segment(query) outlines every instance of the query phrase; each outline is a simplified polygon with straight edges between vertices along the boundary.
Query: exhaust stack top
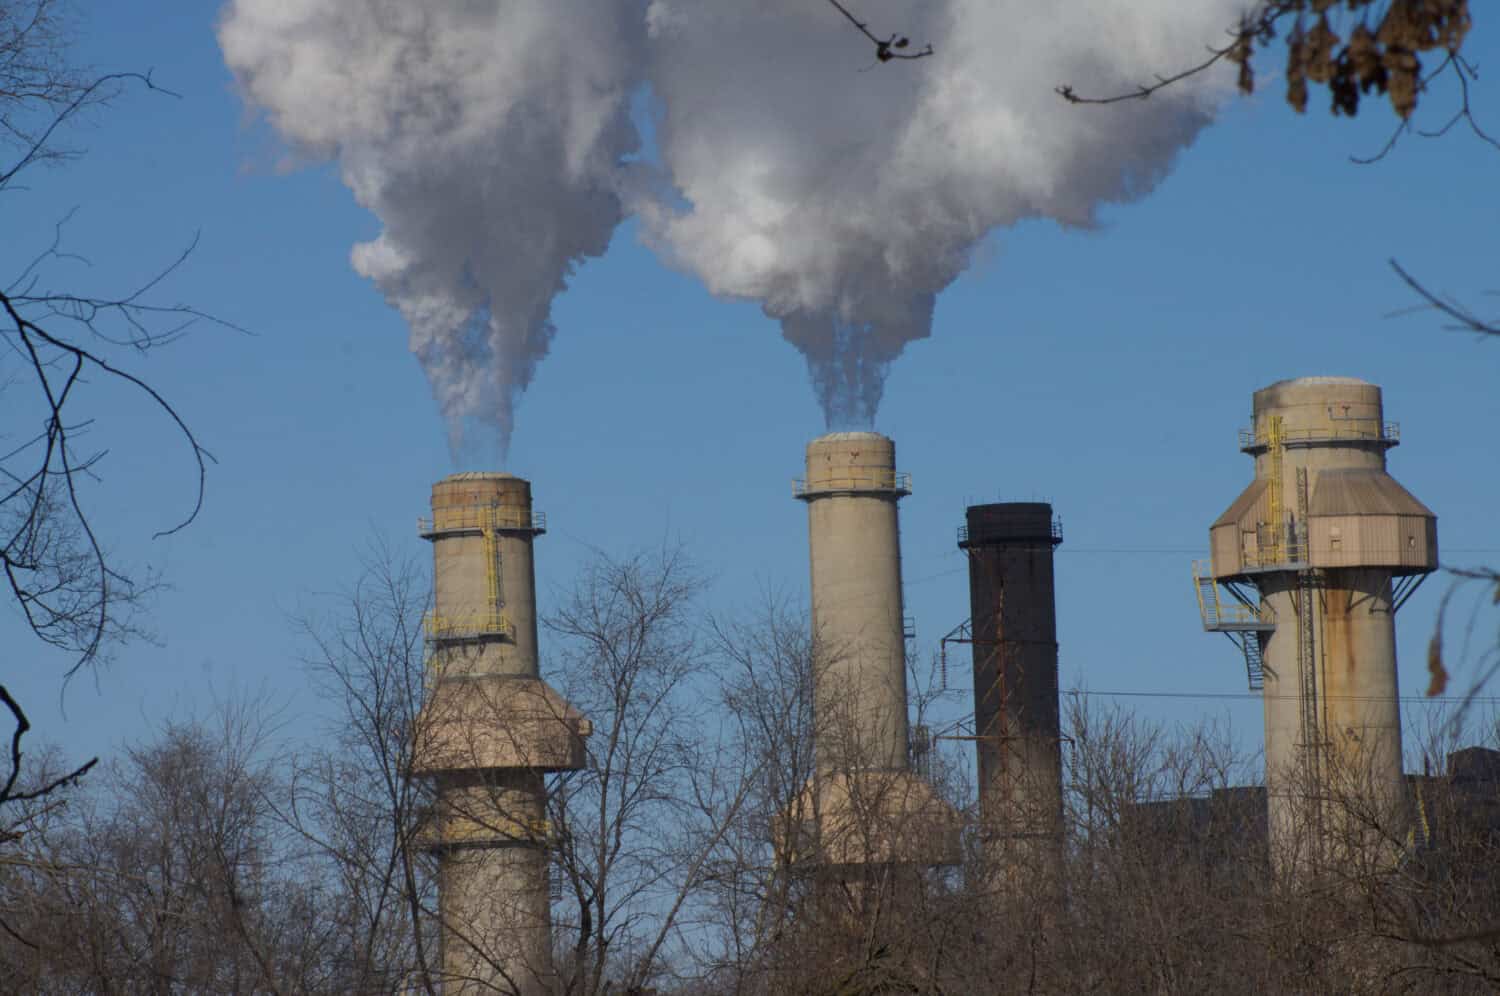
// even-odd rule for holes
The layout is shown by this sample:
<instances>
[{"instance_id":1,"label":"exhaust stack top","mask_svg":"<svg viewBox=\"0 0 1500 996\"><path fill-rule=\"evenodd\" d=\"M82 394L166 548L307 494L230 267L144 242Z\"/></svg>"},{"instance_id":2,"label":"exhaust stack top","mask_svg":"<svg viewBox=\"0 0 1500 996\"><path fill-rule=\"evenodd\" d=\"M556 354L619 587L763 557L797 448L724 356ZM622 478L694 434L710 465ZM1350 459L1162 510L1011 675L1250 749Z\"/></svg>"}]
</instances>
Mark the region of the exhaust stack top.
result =
<instances>
[{"instance_id":1,"label":"exhaust stack top","mask_svg":"<svg viewBox=\"0 0 1500 996\"><path fill-rule=\"evenodd\" d=\"M469 674L538 676L537 630L532 539L545 532L545 517L533 511L530 481L504 473L472 472L451 475L432 485L432 518L419 519L419 534L434 544L434 605L425 622L427 638L446 644L464 642L468 652L448 665Z\"/></svg>"},{"instance_id":2,"label":"exhaust stack top","mask_svg":"<svg viewBox=\"0 0 1500 996\"><path fill-rule=\"evenodd\" d=\"M1395 576L1422 575L1435 569L1438 557L1435 516L1386 472L1386 451L1399 444L1399 426L1384 420L1381 388L1350 377L1309 377L1278 382L1254 393L1252 425L1240 432L1240 449L1255 458L1254 480L1211 527L1212 576L1224 581L1288 568L1388 568Z\"/></svg>"}]
</instances>

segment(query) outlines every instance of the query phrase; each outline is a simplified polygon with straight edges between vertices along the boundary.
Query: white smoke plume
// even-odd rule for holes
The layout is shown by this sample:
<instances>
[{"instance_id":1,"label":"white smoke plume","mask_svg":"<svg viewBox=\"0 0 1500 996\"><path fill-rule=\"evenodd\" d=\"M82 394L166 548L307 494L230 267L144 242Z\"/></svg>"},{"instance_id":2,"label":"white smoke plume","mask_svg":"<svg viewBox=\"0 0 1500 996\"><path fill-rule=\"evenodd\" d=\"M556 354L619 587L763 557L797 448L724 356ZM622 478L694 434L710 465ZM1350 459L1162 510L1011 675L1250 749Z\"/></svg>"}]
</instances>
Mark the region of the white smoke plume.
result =
<instances>
[{"instance_id":1,"label":"white smoke plume","mask_svg":"<svg viewBox=\"0 0 1500 996\"><path fill-rule=\"evenodd\" d=\"M873 46L823 0L234 0L221 20L220 44L247 97L303 153L337 157L347 184L386 226L378 240L355 248L354 263L400 309L450 425L472 417L509 433L516 403L551 339L550 303L579 261L602 252L626 213L639 214L646 239L670 262L697 275L714 294L757 300L805 356L830 426L852 427L872 421L889 366L908 342L930 335L935 296L959 275L986 234L1027 217L1089 227L1102 204L1141 197L1159 182L1226 93L1222 74L1198 76L1141 102L1105 107L1070 107L1052 89L1065 82L1085 93L1126 92L1155 72L1195 61L1237 21L1244 0L844 0L876 33L900 32L936 51L931 58L877 64ZM660 157L652 163L626 161L639 142L630 101L646 92Z\"/></svg>"},{"instance_id":2,"label":"white smoke plume","mask_svg":"<svg viewBox=\"0 0 1500 996\"><path fill-rule=\"evenodd\" d=\"M336 158L348 188L385 226L378 239L354 247L352 265L376 284L409 324L411 348L425 369L455 443L467 418L495 427L503 451L512 432L515 407L552 339L551 304L580 260L602 254L623 214L615 188L620 161L638 145L628 106L642 71L643 4L594 0L234 0L224 11L219 30L220 45L248 100L262 108L278 132L304 155Z\"/></svg>"}]
</instances>

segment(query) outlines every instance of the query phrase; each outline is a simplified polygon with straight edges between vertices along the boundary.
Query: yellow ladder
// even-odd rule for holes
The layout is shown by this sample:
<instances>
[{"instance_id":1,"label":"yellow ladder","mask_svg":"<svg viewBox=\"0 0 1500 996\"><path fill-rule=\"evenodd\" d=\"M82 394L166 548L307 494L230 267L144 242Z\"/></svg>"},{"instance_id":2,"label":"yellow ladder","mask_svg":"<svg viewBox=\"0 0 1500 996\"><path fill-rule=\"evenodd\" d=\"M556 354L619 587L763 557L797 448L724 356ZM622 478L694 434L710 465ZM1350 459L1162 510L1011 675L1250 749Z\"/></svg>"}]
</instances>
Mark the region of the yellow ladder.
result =
<instances>
[{"instance_id":1,"label":"yellow ladder","mask_svg":"<svg viewBox=\"0 0 1500 996\"><path fill-rule=\"evenodd\" d=\"M1268 516L1271 533L1271 545L1269 551L1262 551L1262 562L1281 563L1285 561L1285 528L1283 520L1283 417L1273 415L1268 420L1267 430L1269 473Z\"/></svg>"}]
</instances>

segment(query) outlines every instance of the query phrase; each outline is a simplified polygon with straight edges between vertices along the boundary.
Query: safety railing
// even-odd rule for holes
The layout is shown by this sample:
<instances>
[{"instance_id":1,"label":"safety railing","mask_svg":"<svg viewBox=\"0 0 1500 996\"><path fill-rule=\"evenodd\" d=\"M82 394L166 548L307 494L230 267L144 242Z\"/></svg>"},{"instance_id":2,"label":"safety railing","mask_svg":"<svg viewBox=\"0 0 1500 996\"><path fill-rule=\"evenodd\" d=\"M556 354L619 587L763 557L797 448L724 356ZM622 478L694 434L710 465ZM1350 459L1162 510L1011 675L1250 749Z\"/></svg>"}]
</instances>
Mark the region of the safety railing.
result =
<instances>
[{"instance_id":1,"label":"safety railing","mask_svg":"<svg viewBox=\"0 0 1500 996\"><path fill-rule=\"evenodd\" d=\"M1307 562L1306 546L1300 542L1289 542L1279 545L1267 543L1242 550L1241 561L1243 567L1248 569L1267 570L1282 566L1293 570L1295 565L1301 565Z\"/></svg>"},{"instance_id":2,"label":"safety railing","mask_svg":"<svg viewBox=\"0 0 1500 996\"><path fill-rule=\"evenodd\" d=\"M1204 629L1217 631L1243 629L1247 630L1264 628L1268 622L1263 609L1258 610L1233 599L1227 601L1221 597L1218 584L1214 577L1211 561L1196 561L1192 564L1195 592Z\"/></svg>"},{"instance_id":3,"label":"safety railing","mask_svg":"<svg viewBox=\"0 0 1500 996\"><path fill-rule=\"evenodd\" d=\"M497 635L514 639L515 628L504 611L492 610L463 613L441 614L431 610L423 616L424 632L428 640L450 640L473 639Z\"/></svg>"},{"instance_id":4,"label":"safety railing","mask_svg":"<svg viewBox=\"0 0 1500 996\"><path fill-rule=\"evenodd\" d=\"M1020 529L996 526L992 534L987 530L984 538L1000 541L1022 539L1043 538L1023 535ZM1051 520L1047 538L1060 543L1063 539L1063 531L1060 517L1054 516ZM963 544L970 542L970 527L966 524L957 527L957 542Z\"/></svg>"},{"instance_id":5,"label":"safety railing","mask_svg":"<svg viewBox=\"0 0 1500 996\"><path fill-rule=\"evenodd\" d=\"M486 529L543 533L547 529L546 513L503 506L472 506L439 512L435 518L418 517L418 534L425 538L448 532L481 532Z\"/></svg>"},{"instance_id":6,"label":"safety railing","mask_svg":"<svg viewBox=\"0 0 1500 996\"><path fill-rule=\"evenodd\" d=\"M813 495L834 492L874 491L911 494L911 477L910 473L874 468L857 468L840 476L820 476L814 479L798 478L793 479L793 497L804 498Z\"/></svg>"},{"instance_id":7,"label":"safety railing","mask_svg":"<svg viewBox=\"0 0 1500 996\"><path fill-rule=\"evenodd\" d=\"M1281 435L1283 445L1296 445L1326 442L1357 441L1381 442L1390 445L1398 445L1400 438L1399 422L1384 422L1379 429L1338 428L1283 429ZM1268 447L1270 442L1267 432L1250 427L1239 429L1239 448L1244 451Z\"/></svg>"},{"instance_id":8,"label":"safety railing","mask_svg":"<svg viewBox=\"0 0 1500 996\"><path fill-rule=\"evenodd\" d=\"M1249 627L1265 622L1261 614L1256 610L1236 602L1215 598L1210 609L1211 615L1207 614L1202 615L1206 624L1221 627L1230 627L1238 625Z\"/></svg>"}]
</instances>

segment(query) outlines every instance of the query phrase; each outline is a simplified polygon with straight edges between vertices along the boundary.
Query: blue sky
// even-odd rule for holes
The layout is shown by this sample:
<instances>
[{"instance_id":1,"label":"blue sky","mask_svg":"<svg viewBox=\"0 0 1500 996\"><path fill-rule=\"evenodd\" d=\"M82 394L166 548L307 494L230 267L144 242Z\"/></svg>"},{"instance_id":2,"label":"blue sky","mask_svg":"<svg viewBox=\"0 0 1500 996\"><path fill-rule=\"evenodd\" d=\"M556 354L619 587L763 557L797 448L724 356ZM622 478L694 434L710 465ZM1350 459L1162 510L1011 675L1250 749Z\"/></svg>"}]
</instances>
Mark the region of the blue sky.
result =
<instances>
[{"instance_id":1,"label":"blue sky","mask_svg":"<svg viewBox=\"0 0 1500 996\"><path fill-rule=\"evenodd\" d=\"M876 427L894 437L916 492L901 505L906 597L925 651L968 615L965 564L953 541L966 504L1003 497L1051 499L1066 526L1057 575L1063 688L1233 697L1245 691L1242 661L1224 638L1200 632L1188 565L1207 545L1207 526L1250 479L1251 462L1235 448L1254 390L1282 377L1353 374L1381 384L1404 443L1391 453L1391 473L1438 513L1441 544L1449 563L1500 562L1493 496L1500 492L1500 344L1446 331L1432 314L1399 314L1415 303L1386 265L1392 255L1440 289L1485 307L1500 253L1499 152L1458 129L1440 141L1409 138L1377 166L1349 163L1383 144L1393 119L1375 104L1356 122L1292 114L1272 84L1263 96L1233 104L1195 143L1152 197L1106 211L1096 232L1031 222L993 235L981 260L939 299L933 337L910 347L892 370ZM180 99L133 89L69 136L89 154L8 196L0 261L7 273L49 240L55 222L76 206L65 236L93 265L57 273L81 285L119 290L150 274L199 233L200 244L163 292L251 329L251 335L208 326L131 366L170 398L215 456L204 513L186 532L152 541L190 506L193 478L187 454L150 406L99 383L89 403L102 419L95 441L110 448L93 508L113 548L128 562L159 567L170 586L151 607L159 644L130 647L108 670L61 687L62 662L26 640L7 613L3 680L25 701L41 733L79 755L100 751L236 688L269 688L296 723L316 717L290 617L352 580L372 536L417 559L428 555L414 528L432 480L454 470L493 467L497 455L478 440L456 461L400 318L348 264L350 246L380 231L325 164L287 170L277 141L246 112L223 65L206 4L97 5L86 17L82 57L100 70L148 69ZM803 597L807 583L805 510L790 494L806 440L824 430L802 359L753 304L717 300L641 246L627 223L604 258L584 266L553 309L559 336L522 403L507 469L530 478L552 528L537 549L543 607L593 547L617 554L680 538L715 580L707 602L724 611L753 604L766 587ZM1260 705L1248 699L1143 696L1119 700L1167 722L1226 716L1250 747L1259 742ZM1445 581L1434 578L1408 603L1398 624L1403 694L1425 686L1423 651ZM1480 15L1467 52L1483 69L1500 53L1500 32ZM1500 133L1500 86L1487 74L1472 94L1479 116ZM21 416L18 398L0 395L7 426ZM1447 106L1442 91L1428 98L1434 124Z\"/></svg>"}]
</instances>

